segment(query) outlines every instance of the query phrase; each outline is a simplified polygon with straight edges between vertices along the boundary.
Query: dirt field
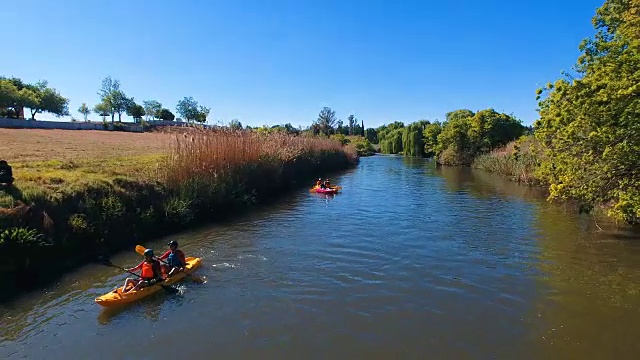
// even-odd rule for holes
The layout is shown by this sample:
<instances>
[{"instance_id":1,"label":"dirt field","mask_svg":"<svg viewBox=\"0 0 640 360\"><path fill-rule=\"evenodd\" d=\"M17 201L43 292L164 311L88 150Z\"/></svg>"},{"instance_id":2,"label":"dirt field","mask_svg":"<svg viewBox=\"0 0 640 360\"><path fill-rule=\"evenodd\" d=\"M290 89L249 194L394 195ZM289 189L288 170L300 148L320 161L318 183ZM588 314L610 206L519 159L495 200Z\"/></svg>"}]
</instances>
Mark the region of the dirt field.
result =
<instances>
[{"instance_id":1,"label":"dirt field","mask_svg":"<svg viewBox=\"0 0 640 360\"><path fill-rule=\"evenodd\" d=\"M0 129L0 159L6 160L10 163L21 163L33 161L60 160L65 161L72 160L79 161L110 157L116 157L159 154L164 152L170 139L170 135L159 133L134 133L91 130L56 130L34 129Z\"/></svg>"}]
</instances>

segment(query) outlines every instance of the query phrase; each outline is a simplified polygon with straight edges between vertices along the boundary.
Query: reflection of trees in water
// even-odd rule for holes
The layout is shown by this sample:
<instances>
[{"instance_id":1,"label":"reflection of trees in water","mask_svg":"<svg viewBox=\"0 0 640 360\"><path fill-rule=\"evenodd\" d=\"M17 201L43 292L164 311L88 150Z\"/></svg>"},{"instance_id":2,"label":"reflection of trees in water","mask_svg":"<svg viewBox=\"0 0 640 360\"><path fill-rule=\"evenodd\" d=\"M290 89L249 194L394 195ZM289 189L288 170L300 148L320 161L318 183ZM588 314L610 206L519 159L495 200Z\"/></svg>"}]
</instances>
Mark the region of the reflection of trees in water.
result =
<instances>
[{"instance_id":1,"label":"reflection of trees in water","mask_svg":"<svg viewBox=\"0 0 640 360\"><path fill-rule=\"evenodd\" d=\"M446 180L446 189L455 192L465 191L476 197L483 198L498 196L515 197L538 201L546 199L546 189L521 185L502 176L466 167L458 167L438 166L436 172Z\"/></svg>"},{"instance_id":2,"label":"reflection of trees in water","mask_svg":"<svg viewBox=\"0 0 640 360\"><path fill-rule=\"evenodd\" d=\"M620 229L612 233L599 232L589 217L578 216L561 208L550 206L540 206L536 214L535 225L541 250L537 266L542 273L538 280L544 295L537 308L538 314L530 315L544 323L541 329L545 338L540 340L542 348L552 357L593 358L634 358L640 346L634 339L640 319L640 314L637 310L640 304L640 237L630 231L621 232L627 240L620 240Z\"/></svg>"},{"instance_id":3,"label":"reflection of trees in water","mask_svg":"<svg viewBox=\"0 0 640 360\"><path fill-rule=\"evenodd\" d=\"M530 325L531 341L535 343L534 348L542 352L545 358L603 358L620 357L627 358L635 355L640 346L633 338L640 320L640 314L637 310L640 306L640 234L634 230L613 230L612 224L598 217L598 224L608 231L599 231L592 216L578 214L576 208L569 204L552 204L547 202L545 191L520 185L500 176L468 168L438 167L436 172L445 180L444 189L450 192L467 193L473 197L487 200L496 197L517 197L532 205L532 217L522 219L522 227L532 227L540 253L528 255L528 261L541 272L537 277L538 288L535 293L539 295L537 305L526 320ZM483 211L485 202L475 203L475 212ZM508 201L497 205L505 206L514 202Z\"/></svg>"}]
</instances>

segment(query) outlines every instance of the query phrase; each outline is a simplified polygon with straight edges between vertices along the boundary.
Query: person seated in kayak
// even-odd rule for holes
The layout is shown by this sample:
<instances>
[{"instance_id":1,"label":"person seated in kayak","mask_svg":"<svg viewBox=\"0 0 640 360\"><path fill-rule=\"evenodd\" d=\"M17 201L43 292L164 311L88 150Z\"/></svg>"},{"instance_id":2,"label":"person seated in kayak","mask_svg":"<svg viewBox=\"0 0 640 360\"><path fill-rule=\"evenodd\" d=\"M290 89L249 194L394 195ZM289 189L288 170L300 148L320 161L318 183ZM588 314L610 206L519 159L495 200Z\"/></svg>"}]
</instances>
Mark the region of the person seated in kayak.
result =
<instances>
[{"instance_id":1,"label":"person seated in kayak","mask_svg":"<svg viewBox=\"0 0 640 360\"><path fill-rule=\"evenodd\" d=\"M170 276L179 271L182 271L186 265L186 258L183 252L178 249L178 242L172 239L167 245L171 248L158 258L162 260L166 259L167 265L162 265L166 268L165 272Z\"/></svg>"},{"instance_id":2,"label":"person seated in kayak","mask_svg":"<svg viewBox=\"0 0 640 360\"><path fill-rule=\"evenodd\" d=\"M330 189L331 187L331 185L329 179L325 179L324 186L326 189Z\"/></svg>"},{"instance_id":3,"label":"person seated in kayak","mask_svg":"<svg viewBox=\"0 0 640 360\"><path fill-rule=\"evenodd\" d=\"M316 182L316 186L317 188L321 188L323 187L323 183L321 178L319 178Z\"/></svg>"},{"instance_id":4,"label":"person seated in kayak","mask_svg":"<svg viewBox=\"0 0 640 360\"><path fill-rule=\"evenodd\" d=\"M125 270L129 272L141 271L140 278L127 278L121 292L125 293L136 290L143 287L151 285L163 280L159 261L154 258L154 254L152 249L146 249L144 252L145 259L135 267ZM129 284L135 285L130 290L126 290Z\"/></svg>"}]
</instances>

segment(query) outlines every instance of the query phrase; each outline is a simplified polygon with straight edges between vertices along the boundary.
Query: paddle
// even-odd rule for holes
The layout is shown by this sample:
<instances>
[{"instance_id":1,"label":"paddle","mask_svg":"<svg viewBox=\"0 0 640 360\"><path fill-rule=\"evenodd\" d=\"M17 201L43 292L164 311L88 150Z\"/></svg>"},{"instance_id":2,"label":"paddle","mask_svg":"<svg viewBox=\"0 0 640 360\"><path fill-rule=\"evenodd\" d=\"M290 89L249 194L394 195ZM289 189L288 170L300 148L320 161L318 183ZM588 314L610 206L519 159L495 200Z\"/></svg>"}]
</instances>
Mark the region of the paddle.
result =
<instances>
[{"instance_id":1,"label":"paddle","mask_svg":"<svg viewBox=\"0 0 640 360\"><path fill-rule=\"evenodd\" d=\"M203 283L204 281L203 279L197 276L188 273L185 274L190 277L193 281L200 283ZM140 245L136 245L135 250L135 252L141 255L144 255L144 251L147 249L145 247ZM156 257L156 259L166 265L170 265L168 263L163 260Z\"/></svg>"},{"instance_id":2,"label":"paddle","mask_svg":"<svg viewBox=\"0 0 640 360\"><path fill-rule=\"evenodd\" d=\"M103 265L116 268L133 275L142 279L143 278L139 275L135 273L129 271L124 268L114 264L109 260L105 258L99 256L98 261L98 262ZM172 293L176 293L179 291L178 290L170 286L164 285L159 283L155 283L164 289L165 290Z\"/></svg>"}]
</instances>

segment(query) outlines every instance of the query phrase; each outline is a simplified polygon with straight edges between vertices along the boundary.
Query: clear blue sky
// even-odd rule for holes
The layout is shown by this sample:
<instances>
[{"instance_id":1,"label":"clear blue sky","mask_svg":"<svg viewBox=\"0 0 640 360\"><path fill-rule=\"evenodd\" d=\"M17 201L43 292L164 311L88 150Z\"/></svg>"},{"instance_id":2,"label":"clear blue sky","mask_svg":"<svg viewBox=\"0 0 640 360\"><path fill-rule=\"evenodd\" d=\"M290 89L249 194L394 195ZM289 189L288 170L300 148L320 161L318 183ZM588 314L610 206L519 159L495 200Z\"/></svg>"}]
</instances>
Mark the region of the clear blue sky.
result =
<instances>
[{"instance_id":1,"label":"clear blue sky","mask_svg":"<svg viewBox=\"0 0 640 360\"><path fill-rule=\"evenodd\" d=\"M477 110L490 107L516 115L529 125L537 118L535 88L559 77L562 70L570 70L578 55L578 45L582 39L595 33L590 20L604 0L481 1L477 0L439 1L285 1L273 0L251 1L146 1L136 0L82 1L20 0L2 8L4 48L0 61L0 75L19 77L31 83L43 78L70 100L70 109L75 117L82 118L77 109L83 101L92 107L99 101L97 93L102 78L109 75L120 80L124 91L138 101L156 99L175 112L176 101L188 95L211 108L210 123L238 118L243 124L258 125L290 122L296 126L310 124L323 106L332 107L343 120L352 112L370 128L397 120L407 123L421 119L442 120L446 112L460 108Z\"/></svg>"}]
</instances>

